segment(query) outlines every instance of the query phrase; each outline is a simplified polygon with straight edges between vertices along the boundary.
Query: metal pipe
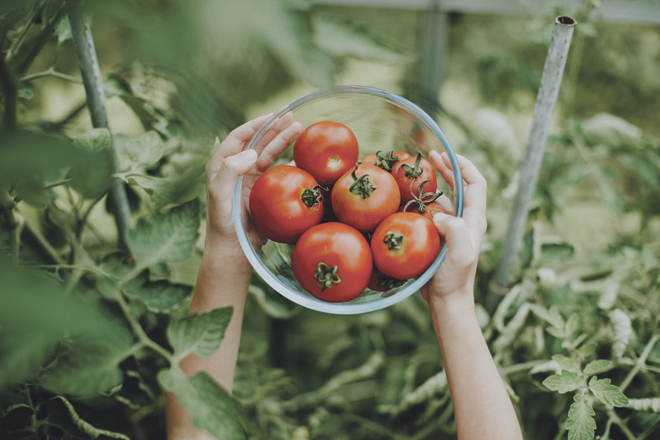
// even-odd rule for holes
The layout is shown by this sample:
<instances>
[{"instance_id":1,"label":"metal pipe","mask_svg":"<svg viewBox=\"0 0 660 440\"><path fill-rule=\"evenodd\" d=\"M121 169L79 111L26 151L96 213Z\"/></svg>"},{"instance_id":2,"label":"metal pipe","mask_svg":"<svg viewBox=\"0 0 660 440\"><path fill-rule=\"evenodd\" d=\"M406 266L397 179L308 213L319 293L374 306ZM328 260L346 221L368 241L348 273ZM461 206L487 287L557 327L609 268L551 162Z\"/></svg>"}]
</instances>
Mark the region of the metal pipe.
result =
<instances>
[{"instance_id":1,"label":"metal pipe","mask_svg":"<svg viewBox=\"0 0 660 440\"><path fill-rule=\"evenodd\" d=\"M495 274L495 290L506 289L509 282L510 274L525 227L528 216L528 207L537 183L539 171L542 159L550 122L557 98L574 28L577 22L573 18L566 16L560 16L555 19L555 24L542 75L541 84L538 92L531 131L527 146L526 154L521 168L518 188L510 218L506 235L501 254L501 258Z\"/></svg>"}]
</instances>

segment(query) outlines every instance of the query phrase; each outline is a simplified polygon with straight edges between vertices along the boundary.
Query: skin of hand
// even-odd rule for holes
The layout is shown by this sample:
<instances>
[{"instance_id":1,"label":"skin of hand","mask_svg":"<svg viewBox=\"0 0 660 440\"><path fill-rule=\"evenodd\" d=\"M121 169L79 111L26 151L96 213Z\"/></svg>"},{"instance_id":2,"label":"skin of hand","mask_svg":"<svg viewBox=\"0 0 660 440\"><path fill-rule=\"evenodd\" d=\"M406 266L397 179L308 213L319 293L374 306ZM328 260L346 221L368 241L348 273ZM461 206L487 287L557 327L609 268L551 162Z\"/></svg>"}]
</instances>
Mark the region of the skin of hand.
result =
<instances>
[{"instance_id":1,"label":"skin of hand","mask_svg":"<svg viewBox=\"0 0 660 440\"><path fill-rule=\"evenodd\" d=\"M206 168L207 200L207 214L205 248L189 312L204 312L214 308L232 306L233 314L220 347L212 356L205 358L192 354L181 361L180 368L189 376L202 369L231 394L240 340L243 314L252 268L239 243L234 224L232 196L238 177L243 175L243 208L248 216L249 195L254 182L297 137L302 131L301 123L292 122L293 117L290 113L284 115L271 126L253 150L244 150L253 136L272 115L265 115L250 121L231 132L219 146L208 162ZM167 394L166 407L168 440L211 440L216 438L192 425L186 410L181 407L173 395ZM251 220L247 220L248 234L255 248L263 245L266 240L258 233Z\"/></svg>"},{"instance_id":2,"label":"skin of hand","mask_svg":"<svg viewBox=\"0 0 660 440\"><path fill-rule=\"evenodd\" d=\"M428 302L434 329L442 352L443 362L452 399L459 440L523 440L517 416L477 321L473 291L476 271L481 246L487 227L486 214L487 184L485 179L473 164L463 156L457 156L462 175L465 192L463 218L441 213L434 215L433 220L447 247L447 255L439 270L421 290L423 296ZM455 189L455 183L448 155L431 152L428 159L448 183Z\"/></svg>"}]
</instances>

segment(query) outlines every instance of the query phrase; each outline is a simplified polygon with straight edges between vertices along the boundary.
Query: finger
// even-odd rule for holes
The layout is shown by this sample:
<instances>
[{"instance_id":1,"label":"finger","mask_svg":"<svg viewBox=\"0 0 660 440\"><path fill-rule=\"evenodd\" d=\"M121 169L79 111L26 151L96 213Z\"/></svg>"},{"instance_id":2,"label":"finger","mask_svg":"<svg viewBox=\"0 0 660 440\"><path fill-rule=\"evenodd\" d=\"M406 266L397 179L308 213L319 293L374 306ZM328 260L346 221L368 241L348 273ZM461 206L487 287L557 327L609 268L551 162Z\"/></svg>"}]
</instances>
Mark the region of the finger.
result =
<instances>
[{"instance_id":1,"label":"finger","mask_svg":"<svg viewBox=\"0 0 660 440\"><path fill-rule=\"evenodd\" d=\"M438 151L432 150L429 154L429 161L432 165L441 175L445 181L449 184L452 189L455 189L455 185L454 176L453 172L450 166L445 165L443 159Z\"/></svg>"},{"instance_id":2,"label":"finger","mask_svg":"<svg viewBox=\"0 0 660 440\"><path fill-rule=\"evenodd\" d=\"M225 139L221 144L216 138L216 144L217 148L212 156L207 163L207 176L211 174L215 174L222 165L224 158L234 155L243 150L245 146L258 130L267 120L273 113L264 115L249 121L233 130Z\"/></svg>"},{"instance_id":3,"label":"finger","mask_svg":"<svg viewBox=\"0 0 660 440\"><path fill-rule=\"evenodd\" d=\"M260 154L286 127L290 125L293 119L293 115L292 112L288 112L272 124L261 137L257 143L253 148Z\"/></svg>"},{"instance_id":4,"label":"finger","mask_svg":"<svg viewBox=\"0 0 660 440\"><path fill-rule=\"evenodd\" d=\"M466 212L464 216L472 217L474 215L485 216L487 201L487 181L472 162L463 156L457 155L458 160L465 185L465 202L464 206Z\"/></svg>"},{"instance_id":5,"label":"finger","mask_svg":"<svg viewBox=\"0 0 660 440\"><path fill-rule=\"evenodd\" d=\"M238 177L246 173L249 169L253 167L257 159L257 153L251 149L229 157L224 160L217 174L208 187L209 194L213 203L217 205L221 209L227 209L231 204L233 189L235 187Z\"/></svg>"},{"instance_id":6,"label":"finger","mask_svg":"<svg viewBox=\"0 0 660 440\"><path fill-rule=\"evenodd\" d=\"M464 219L441 213L439 213L433 216L433 221L438 231L445 241L448 251L447 258L461 265L466 265L471 264L473 257L472 253L474 248L473 244L472 237Z\"/></svg>"},{"instance_id":7,"label":"finger","mask_svg":"<svg viewBox=\"0 0 660 440\"><path fill-rule=\"evenodd\" d=\"M261 153L257 162L257 170L264 172L270 167L275 159L299 136L302 131L302 125L298 122L294 122L277 136Z\"/></svg>"}]
</instances>

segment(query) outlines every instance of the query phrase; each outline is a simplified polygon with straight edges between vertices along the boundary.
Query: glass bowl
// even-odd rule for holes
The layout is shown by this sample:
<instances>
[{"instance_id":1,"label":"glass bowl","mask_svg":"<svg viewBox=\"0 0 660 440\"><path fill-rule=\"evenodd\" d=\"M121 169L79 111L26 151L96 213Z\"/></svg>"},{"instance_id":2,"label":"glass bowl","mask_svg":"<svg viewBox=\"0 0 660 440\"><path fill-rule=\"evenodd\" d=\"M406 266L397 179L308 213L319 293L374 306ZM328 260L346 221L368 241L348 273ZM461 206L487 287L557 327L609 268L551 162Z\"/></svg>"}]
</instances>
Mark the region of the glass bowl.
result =
<instances>
[{"instance_id":1,"label":"glass bowl","mask_svg":"<svg viewBox=\"0 0 660 440\"><path fill-rule=\"evenodd\" d=\"M288 112L292 112L294 119L302 123L303 129L316 122L327 120L338 122L348 126L357 137L360 150L360 158L380 150L408 151L414 156L420 151L426 158L431 150L447 153L451 162L455 182L463 182L456 155L445 135L432 118L416 105L393 93L376 88L361 86L341 86L336 88L314 92L300 97L274 113L253 137L246 148L252 148L275 121ZM358 297L348 302L338 303L325 302L313 296L301 287L294 277L291 265L292 245L278 243L270 241L260 249L256 249L248 238L245 224L249 220L242 206L242 179L238 179L233 196L233 214L238 237L245 254L259 276L275 290L288 299L309 309L332 314L356 314L374 311L393 305L416 292L432 277L444 260L447 250L444 245L431 266L421 275L408 281L402 286L383 292L367 289ZM452 202L455 216L463 216L463 184L455 185L455 192L438 173L438 187ZM274 165L288 162L292 157L293 143Z\"/></svg>"}]
</instances>

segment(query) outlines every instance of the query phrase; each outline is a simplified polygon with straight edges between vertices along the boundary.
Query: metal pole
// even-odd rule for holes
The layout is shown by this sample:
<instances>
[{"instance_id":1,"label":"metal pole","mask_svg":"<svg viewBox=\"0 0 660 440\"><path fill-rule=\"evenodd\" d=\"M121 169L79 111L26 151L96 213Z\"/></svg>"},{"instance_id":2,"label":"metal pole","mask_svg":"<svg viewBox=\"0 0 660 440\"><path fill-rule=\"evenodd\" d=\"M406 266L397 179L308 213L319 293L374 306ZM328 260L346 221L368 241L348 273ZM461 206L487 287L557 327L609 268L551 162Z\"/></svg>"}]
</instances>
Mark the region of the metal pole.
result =
<instances>
[{"instance_id":1,"label":"metal pole","mask_svg":"<svg viewBox=\"0 0 660 440\"><path fill-rule=\"evenodd\" d=\"M528 216L528 207L536 185L551 117L556 103L569 48L574 28L577 22L572 18L567 16L560 16L555 19L555 24L544 67L540 86L535 107L532 127L527 146L526 155L521 168L518 191L515 198L502 251L500 261L495 276L495 290L504 290L508 285L510 274L525 227Z\"/></svg>"},{"instance_id":2,"label":"metal pole","mask_svg":"<svg viewBox=\"0 0 660 440\"><path fill-rule=\"evenodd\" d=\"M102 79L89 22L84 12L82 2L78 0L67 1L68 13L72 34L86 93L92 124L96 128L108 128L107 116L105 106L105 96ZM108 196L112 203L112 208L118 231L119 245L128 252L131 259L133 256L128 244L127 236L132 223L130 209L123 182L114 178ZM114 148L111 144L111 149L113 161L113 167L116 173L118 166Z\"/></svg>"}]
</instances>

